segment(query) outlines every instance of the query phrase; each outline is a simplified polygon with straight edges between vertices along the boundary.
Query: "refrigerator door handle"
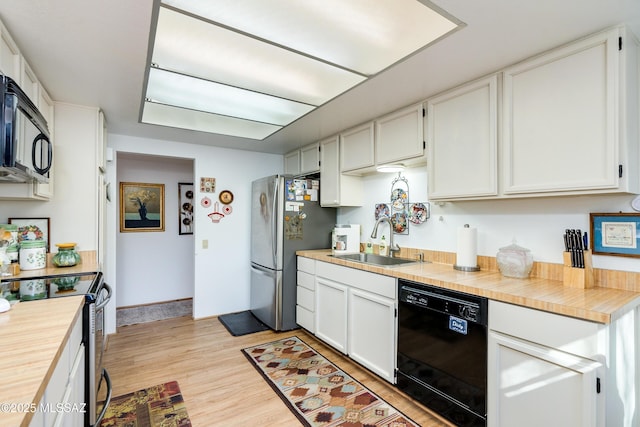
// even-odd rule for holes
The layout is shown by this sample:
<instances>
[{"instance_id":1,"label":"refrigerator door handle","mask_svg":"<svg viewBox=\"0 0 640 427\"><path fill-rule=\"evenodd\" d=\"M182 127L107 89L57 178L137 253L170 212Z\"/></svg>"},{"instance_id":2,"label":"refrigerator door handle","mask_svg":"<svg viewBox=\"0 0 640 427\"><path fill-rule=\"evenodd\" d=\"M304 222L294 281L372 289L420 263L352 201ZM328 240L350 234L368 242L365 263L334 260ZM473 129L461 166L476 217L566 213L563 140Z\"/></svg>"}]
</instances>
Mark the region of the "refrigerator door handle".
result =
<instances>
[{"instance_id":1,"label":"refrigerator door handle","mask_svg":"<svg viewBox=\"0 0 640 427\"><path fill-rule=\"evenodd\" d=\"M271 239L273 250L273 266L278 268L277 258L278 256L278 245L276 241L278 222L278 218L277 211L279 196L279 184L280 180L279 178L275 180L273 203L271 219L272 217L271 232Z\"/></svg>"}]
</instances>

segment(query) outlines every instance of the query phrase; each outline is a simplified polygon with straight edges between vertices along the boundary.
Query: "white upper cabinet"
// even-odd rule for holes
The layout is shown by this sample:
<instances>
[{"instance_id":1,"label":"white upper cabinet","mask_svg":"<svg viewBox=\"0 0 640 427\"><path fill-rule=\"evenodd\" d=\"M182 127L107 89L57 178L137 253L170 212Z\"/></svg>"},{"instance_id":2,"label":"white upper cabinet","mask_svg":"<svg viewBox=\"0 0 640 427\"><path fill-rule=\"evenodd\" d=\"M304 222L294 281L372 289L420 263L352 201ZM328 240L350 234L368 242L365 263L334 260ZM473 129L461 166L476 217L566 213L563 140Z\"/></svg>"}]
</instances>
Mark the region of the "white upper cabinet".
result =
<instances>
[{"instance_id":1,"label":"white upper cabinet","mask_svg":"<svg viewBox=\"0 0 640 427\"><path fill-rule=\"evenodd\" d=\"M638 43L631 33L620 27L585 38L513 66L504 71L503 111L503 191L505 195L548 194L578 194L608 192L638 192Z\"/></svg>"},{"instance_id":2,"label":"white upper cabinet","mask_svg":"<svg viewBox=\"0 0 640 427\"><path fill-rule=\"evenodd\" d=\"M422 103L405 108L382 117L375 120L376 162L377 166L396 162L401 162L407 165L412 165L426 162L424 146L424 108Z\"/></svg>"},{"instance_id":3,"label":"white upper cabinet","mask_svg":"<svg viewBox=\"0 0 640 427\"><path fill-rule=\"evenodd\" d=\"M320 168L319 147L319 143L315 143L304 147L300 149L300 173L305 174L318 172Z\"/></svg>"},{"instance_id":4,"label":"white upper cabinet","mask_svg":"<svg viewBox=\"0 0 640 427\"><path fill-rule=\"evenodd\" d=\"M429 164L428 169L428 192L430 200L448 200L485 197L495 197L498 193L497 167L498 145L498 119L497 115L498 97L498 76L493 76L470 83L435 97L427 101L427 140Z\"/></svg>"},{"instance_id":5,"label":"white upper cabinet","mask_svg":"<svg viewBox=\"0 0 640 427\"><path fill-rule=\"evenodd\" d=\"M12 78L16 82L20 82L20 67L21 57L18 47L2 22L0 22L0 73Z\"/></svg>"},{"instance_id":6,"label":"white upper cabinet","mask_svg":"<svg viewBox=\"0 0 640 427\"><path fill-rule=\"evenodd\" d=\"M340 170L340 139L338 135L324 140L319 143L320 151L320 175L321 181L320 200L321 206L326 207L353 206L362 206L362 201L363 187L361 178L342 174Z\"/></svg>"},{"instance_id":7,"label":"white upper cabinet","mask_svg":"<svg viewBox=\"0 0 640 427\"><path fill-rule=\"evenodd\" d=\"M39 83L36 75L30 66L23 57L21 60L21 77L18 83L24 92L34 104L34 105L38 106L39 98Z\"/></svg>"},{"instance_id":8,"label":"white upper cabinet","mask_svg":"<svg viewBox=\"0 0 640 427\"><path fill-rule=\"evenodd\" d=\"M285 154L284 159L284 174L295 175L295 176L319 172L320 168L319 145L318 143L314 143Z\"/></svg>"},{"instance_id":9,"label":"white upper cabinet","mask_svg":"<svg viewBox=\"0 0 640 427\"><path fill-rule=\"evenodd\" d=\"M370 122L340 133L340 148L341 172L349 172L366 168L372 168L375 166L374 139L374 123Z\"/></svg>"},{"instance_id":10,"label":"white upper cabinet","mask_svg":"<svg viewBox=\"0 0 640 427\"><path fill-rule=\"evenodd\" d=\"M300 172L300 150L296 150L289 153L285 154L284 159L284 174L293 175L298 175Z\"/></svg>"}]
</instances>

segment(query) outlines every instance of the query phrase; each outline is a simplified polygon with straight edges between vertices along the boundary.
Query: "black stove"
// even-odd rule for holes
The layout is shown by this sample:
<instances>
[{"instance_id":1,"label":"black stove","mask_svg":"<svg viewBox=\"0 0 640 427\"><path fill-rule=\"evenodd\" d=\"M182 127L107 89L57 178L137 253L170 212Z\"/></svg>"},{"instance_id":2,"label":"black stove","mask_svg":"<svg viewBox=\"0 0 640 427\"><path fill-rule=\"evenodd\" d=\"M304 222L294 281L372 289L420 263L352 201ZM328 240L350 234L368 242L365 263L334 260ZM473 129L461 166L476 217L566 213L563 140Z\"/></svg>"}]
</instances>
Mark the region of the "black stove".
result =
<instances>
[{"instance_id":1,"label":"black stove","mask_svg":"<svg viewBox=\"0 0 640 427\"><path fill-rule=\"evenodd\" d=\"M0 296L10 301L15 300L24 302L44 299L83 295L81 296L95 295L98 289L100 283L96 279L99 273L81 273L79 274L68 274L52 276L45 276L17 279L7 279L0 283Z\"/></svg>"}]
</instances>

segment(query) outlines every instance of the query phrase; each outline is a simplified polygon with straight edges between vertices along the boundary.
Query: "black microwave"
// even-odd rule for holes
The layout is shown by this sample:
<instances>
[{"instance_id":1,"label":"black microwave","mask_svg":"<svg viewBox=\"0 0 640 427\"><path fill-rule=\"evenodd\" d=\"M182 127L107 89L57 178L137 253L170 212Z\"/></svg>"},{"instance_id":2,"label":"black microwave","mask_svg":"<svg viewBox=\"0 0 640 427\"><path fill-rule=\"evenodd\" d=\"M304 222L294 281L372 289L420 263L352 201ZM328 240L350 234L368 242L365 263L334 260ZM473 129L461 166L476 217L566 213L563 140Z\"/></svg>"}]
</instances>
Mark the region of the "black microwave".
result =
<instances>
[{"instance_id":1,"label":"black microwave","mask_svg":"<svg viewBox=\"0 0 640 427\"><path fill-rule=\"evenodd\" d=\"M50 169L52 164L52 146L46 121L35 105L17 84L14 80L6 76L0 76L2 80L0 91L0 183L48 182Z\"/></svg>"}]
</instances>

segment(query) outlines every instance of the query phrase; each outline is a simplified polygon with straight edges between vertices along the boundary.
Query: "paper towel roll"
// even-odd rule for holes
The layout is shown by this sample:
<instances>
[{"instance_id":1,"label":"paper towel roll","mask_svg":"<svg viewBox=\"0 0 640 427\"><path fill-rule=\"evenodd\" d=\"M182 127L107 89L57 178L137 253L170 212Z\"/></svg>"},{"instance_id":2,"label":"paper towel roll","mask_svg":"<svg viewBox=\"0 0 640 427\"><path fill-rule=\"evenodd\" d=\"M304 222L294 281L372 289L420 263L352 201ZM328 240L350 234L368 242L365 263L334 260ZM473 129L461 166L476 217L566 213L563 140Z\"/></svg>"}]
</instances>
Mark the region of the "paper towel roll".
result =
<instances>
[{"instance_id":1,"label":"paper towel roll","mask_svg":"<svg viewBox=\"0 0 640 427\"><path fill-rule=\"evenodd\" d=\"M457 252L455 268L461 270L474 271L478 270L477 257L477 229L466 224L464 227L459 227L457 231Z\"/></svg>"}]
</instances>

